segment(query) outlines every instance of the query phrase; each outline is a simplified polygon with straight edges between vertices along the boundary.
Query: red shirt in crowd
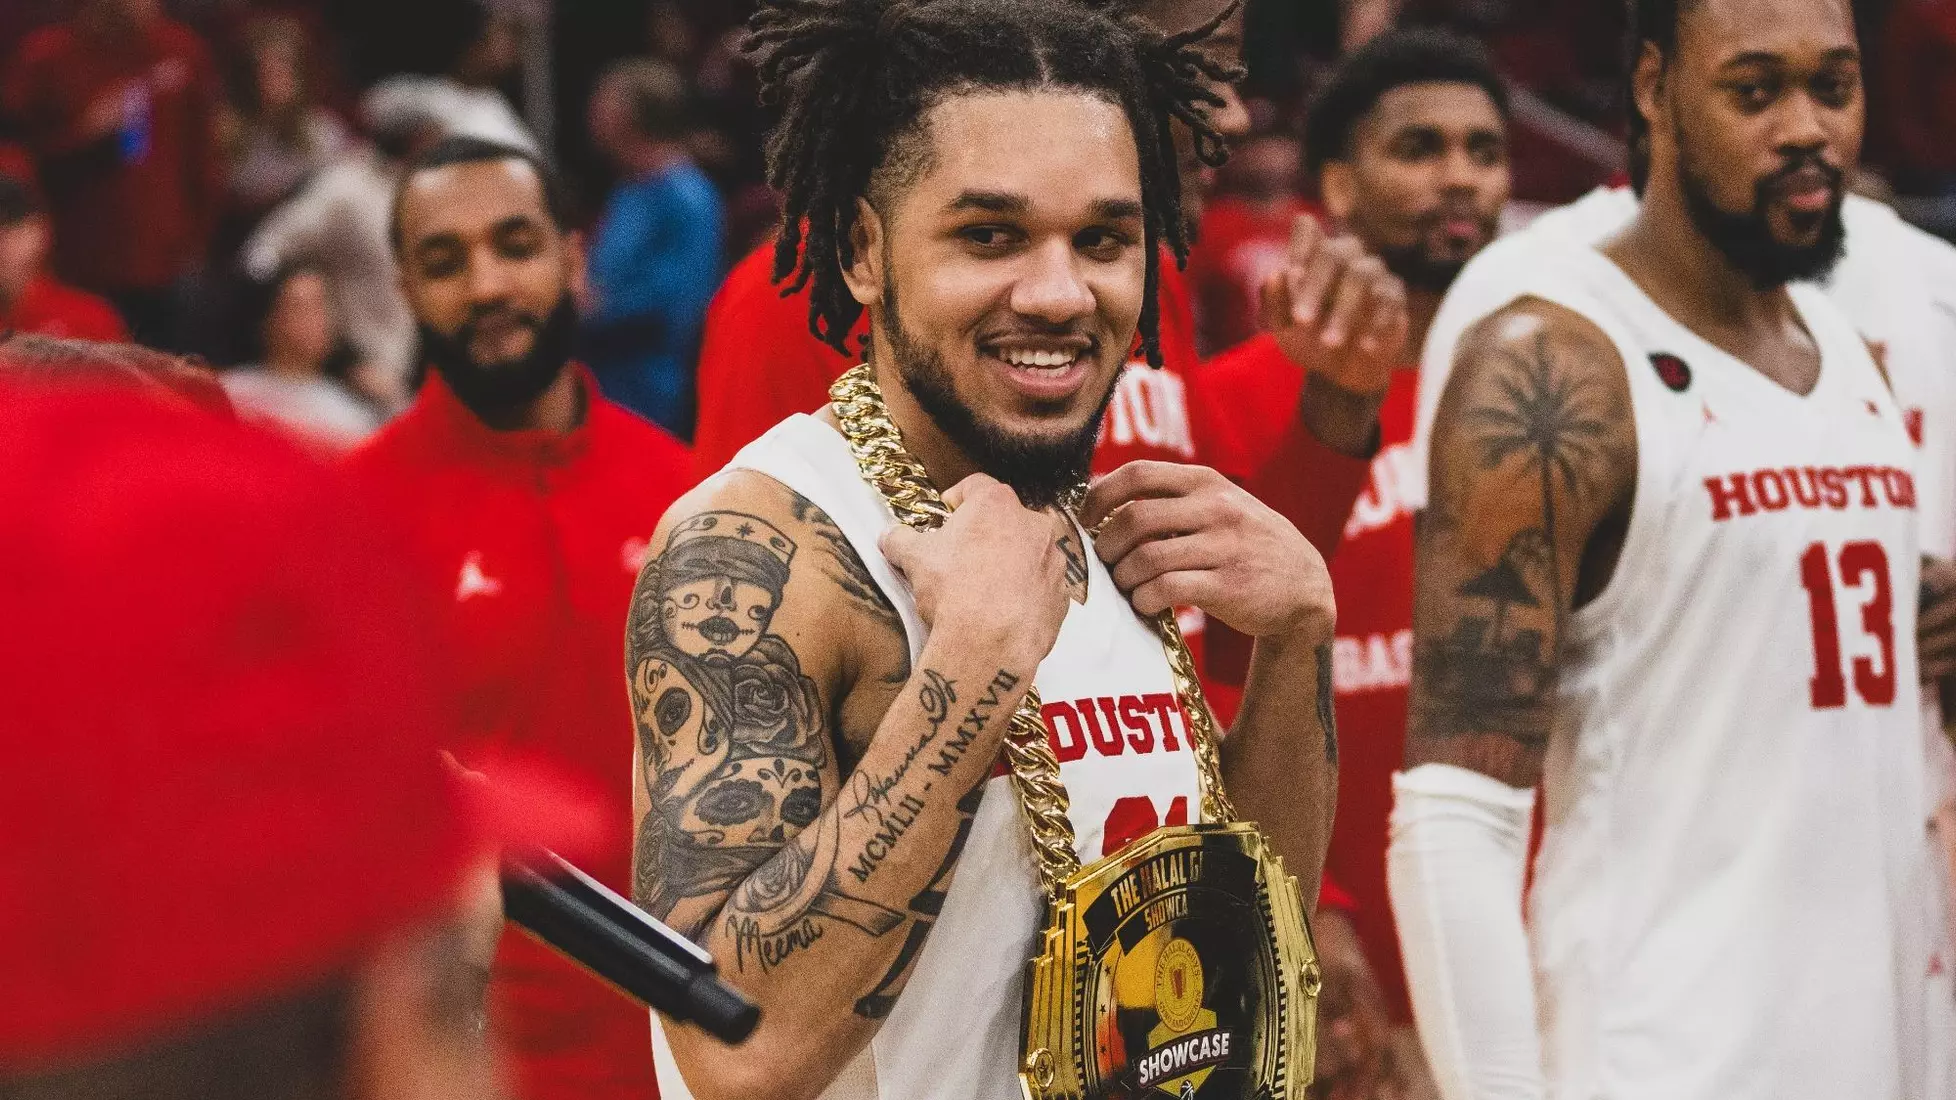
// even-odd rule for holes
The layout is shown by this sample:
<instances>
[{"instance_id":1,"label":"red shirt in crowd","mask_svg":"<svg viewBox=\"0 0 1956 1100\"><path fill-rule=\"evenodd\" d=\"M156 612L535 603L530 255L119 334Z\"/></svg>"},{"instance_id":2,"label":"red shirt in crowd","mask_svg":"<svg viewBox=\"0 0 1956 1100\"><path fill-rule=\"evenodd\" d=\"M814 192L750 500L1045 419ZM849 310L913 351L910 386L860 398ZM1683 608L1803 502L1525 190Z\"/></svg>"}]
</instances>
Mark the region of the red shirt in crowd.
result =
<instances>
[{"instance_id":1,"label":"red shirt in crowd","mask_svg":"<svg viewBox=\"0 0 1956 1100\"><path fill-rule=\"evenodd\" d=\"M124 342L129 338L121 317L108 302L96 296L67 285L45 273L29 282L11 308L0 312L0 332L32 333L54 337L110 342Z\"/></svg>"},{"instance_id":2,"label":"red shirt in crowd","mask_svg":"<svg viewBox=\"0 0 1956 1100\"><path fill-rule=\"evenodd\" d=\"M1260 333L1259 289L1266 276L1285 267L1295 218L1304 214L1322 217L1316 205L1292 196L1270 204L1225 195L1210 201L1203 216L1201 235L1190 252L1187 277L1195 292L1195 309L1203 347L1221 350L1239 345Z\"/></svg>"},{"instance_id":3,"label":"red shirt in crowd","mask_svg":"<svg viewBox=\"0 0 1956 1100\"><path fill-rule=\"evenodd\" d=\"M698 375L699 408L694 457L697 474L708 477L726 465L739 449L791 414L816 410L826 403L829 383L857 360L839 354L809 334L807 295L782 296L770 280L772 244L750 255L734 268L709 309ZM1206 464L1239 481L1252 482L1257 472L1237 441L1243 398L1226 386L1211 385L1196 349L1192 306L1183 275L1170 261L1161 266L1161 340L1164 364L1158 372L1137 361L1126 368L1104 420L1091 469L1103 475L1130 461L1145 459ZM1284 478L1265 502L1286 516L1328 556L1364 478L1367 464L1324 448L1292 415L1269 451L1310 474ZM1182 623L1203 668L1205 626L1199 613L1184 613ZM1223 722L1234 716L1234 693L1218 682L1213 701ZM867 329L864 322L851 337L852 347Z\"/></svg>"},{"instance_id":4,"label":"red shirt in crowd","mask_svg":"<svg viewBox=\"0 0 1956 1100\"><path fill-rule=\"evenodd\" d=\"M624 686L624 634L631 592L658 520L690 483L687 451L663 432L601 398L589 372L579 368L589 409L583 424L567 435L538 431L499 432L489 429L432 375L413 407L351 456L347 463L412 519L415 547L452 616L453 663L463 687L464 763L506 751L538 758L588 787L616 829L587 870L615 890L630 892L630 797L627 779L635 739ZM505 935L491 992L491 1013L518 1072L518 1095L529 1100L651 1100L656 1094L646 1011L522 934Z\"/></svg>"},{"instance_id":5,"label":"red shirt in crowd","mask_svg":"<svg viewBox=\"0 0 1956 1100\"><path fill-rule=\"evenodd\" d=\"M1412 631L1413 516L1402 493L1415 418L1417 370L1397 371L1380 412L1381 448L1371 463L1369 484L1359 494L1330 567L1338 609L1338 632L1334 645L1334 681L1340 740L1339 806L1326 869L1348 895L1352 922L1376 969L1391 1013L1401 1023L1411 1018L1387 892L1385 868L1392 775L1402 764L1411 669ZM1281 451L1285 429L1279 416L1297 404L1305 377L1266 336L1212 362L1213 381L1238 393L1240 407L1259 415L1243 422L1242 442L1252 460ZM1263 463L1270 476L1283 476L1284 463Z\"/></svg>"},{"instance_id":6,"label":"red shirt in crowd","mask_svg":"<svg viewBox=\"0 0 1956 1100\"><path fill-rule=\"evenodd\" d=\"M723 469L739 450L791 415L814 411L828 402L828 386L861 358L843 355L814 337L809 330L809 300L803 292L783 297L771 278L775 244L768 242L734 265L709 305L696 375L697 411L692 454L696 474L700 480ZM851 347L868 328L865 320L851 337Z\"/></svg>"},{"instance_id":7,"label":"red shirt in crowd","mask_svg":"<svg viewBox=\"0 0 1956 1100\"><path fill-rule=\"evenodd\" d=\"M1869 114L1871 138L1881 143L1893 167L1908 173L1947 177L1956 174L1956 154L1948 137L1956 125L1956 3L1951 0L1906 0L1890 5L1885 25L1879 33L1879 62L1871 69L1876 85L1869 93L1876 99Z\"/></svg>"},{"instance_id":8,"label":"red shirt in crowd","mask_svg":"<svg viewBox=\"0 0 1956 1100\"><path fill-rule=\"evenodd\" d=\"M212 126L219 100L219 81L209 52L191 29L165 18L133 41L108 42L64 22L32 33L0 72L0 108L17 121L39 162L54 216L57 270L80 285L102 292L166 287L202 259L219 210L224 166L213 140ZM87 133L89 115L112 103L118 127L106 137Z\"/></svg>"}]
</instances>

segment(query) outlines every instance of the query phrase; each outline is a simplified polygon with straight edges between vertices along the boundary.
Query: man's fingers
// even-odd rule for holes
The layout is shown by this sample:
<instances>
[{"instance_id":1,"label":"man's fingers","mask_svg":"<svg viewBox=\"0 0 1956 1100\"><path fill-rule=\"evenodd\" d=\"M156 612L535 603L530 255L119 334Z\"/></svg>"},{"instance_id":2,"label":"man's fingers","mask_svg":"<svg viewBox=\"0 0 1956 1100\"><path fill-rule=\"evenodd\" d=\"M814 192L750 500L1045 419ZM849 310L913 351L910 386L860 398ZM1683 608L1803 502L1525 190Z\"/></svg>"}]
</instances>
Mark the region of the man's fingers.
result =
<instances>
[{"instance_id":1,"label":"man's fingers","mask_svg":"<svg viewBox=\"0 0 1956 1100\"><path fill-rule=\"evenodd\" d=\"M1189 493L1220 476L1207 468L1188 464L1142 460L1126 464L1091 484L1081 507L1079 518L1083 526L1091 530L1097 528L1124 505L1136 500L1166 497Z\"/></svg>"},{"instance_id":2,"label":"man's fingers","mask_svg":"<svg viewBox=\"0 0 1956 1100\"><path fill-rule=\"evenodd\" d=\"M1132 502L1118 510L1094 539L1095 552L1110 566L1116 566L1146 542L1177 537L1201 530L1212 521L1212 504L1198 497L1180 496L1146 499Z\"/></svg>"},{"instance_id":3,"label":"man's fingers","mask_svg":"<svg viewBox=\"0 0 1956 1100\"><path fill-rule=\"evenodd\" d=\"M1188 570L1165 573L1135 588L1130 594L1130 601L1137 613L1149 617L1180 606L1201 606L1210 602L1219 581L1212 571Z\"/></svg>"},{"instance_id":4,"label":"man's fingers","mask_svg":"<svg viewBox=\"0 0 1956 1100\"><path fill-rule=\"evenodd\" d=\"M1293 220L1288 245L1288 260L1290 264L1301 267L1309 264L1326 239L1323 227L1314 216L1299 213Z\"/></svg>"},{"instance_id":5,"label":"man's fingers","mask_svg":"<svg viewBox=\"0 0 1956 1100\"><path fill-rule=\"evenodd\" d=\"M1291 265L1286 273L1290 296L1290 320L1292 324L1302 326L1321 325L1328 305L1326 300L1343 271L1344 263L1337 241L1331 241L1319 248L1307 263Z\"/></svg>"},{"instance_id":6,"label":"man's fingers","mask_svg":"<svg viewBox=\"0 0 1956 1100\"><path fill-rule=\"evenodd\" d=\"M1095 551L1110 567L1117 566L1140 546L1151 541L1175 538L1205 529L1214 521L1213 503L1200 497L1185 496L1136 501L1122 508L1112 517L1095 538Z\"/></svg>"},{"instance_id":7,"label":"man's fingers","mask_svg":"<svg viewBox=\"0 0 1956 1100\"><path fill-rule=\"evenodd\" d=\"M1145 539L1116 561L1110 575L1122 592L1131 592L1165 574L1185 571L1212 570L1222 564L1218 559L1215 540L1192 536Z\"/></svg>"},{"instance_id":8,"label":"man's fingers","mask_svg":"<svg viewBox=\"0 0 1956 1100\"><path fill-rule=\"evenodd\" d=\"M1333 291L1320 335L1320 344L1329 349L1343 348L1359 331L1361 318L1371 302L1372 284L1378 277L1377 261L1368 258L1348 265Z\"/></svg>"},{"instance_id":9,"label":"man's fingers","mask_svg":"<svg viewBox=\"0 0 1956 1100\"><path fill-rule=\"evenodd\" d=\"M1286 272L1280 269L1267 275L1259 286L1259 319L1262 329L1267 332L1275 332L1287 327L1290 323L1291 303Z\"/></svg>"},{"instance_id":10,"label":"man's fingers","mask_svg":"<svg viewBox=\"0 0 1956 1100\"><path fill-rule=\"evenodd\" d=\"M1918 623L1918 637L1928 637L1945 633L1956 633L1956 599L1946 595L1932 600L1921 612Z\"/></svg>"},{"instance_id":11,"label":"man's fingers","mask_svg":"<svg viewBox=\"0 0 1956 1100\"><path fill-rule=\"evenodd\" d=\"M958 509L972 494L1003 484L990 476L982 473L974 473L961 480L942 494L945 504L953 510Z\"/></svg>"},{"instance_id":12,"label":"man's fingers","mask_svg":"<svg viewBox=\"0 0 1956 1100\"><path fill-rule=\"evenodd\" d=\"M1956 655L1921 659L1919 663L1919 682L1924 685L1932 685L1945 680L1956 678Z\"/></svg>"},{"instance_id":13,"label":"man's fingers","mask_svg":"<svg viewBox=\"0 0 1956 1100\"><path fill-rule=\"evenodd\" d=\"M1948 635L1918 637L1918 663L1926 674L1931 662L1950 660L1956 660L1956 638Z\"/></svg>"},{"instance_id":14,"label":"man's fingers","mask_svg":"<svg viewBox=\"0 0 1956 1100\"><path fill-rule=\"evenodd\" d=\"M1396 358L1402 355L1409 332L1409 318L1403 284L1394 277L1375 287L1364 333L1360 338L1359 347L1368 356L1379 358L1390 356Z\"/></svg>"},{"instance_id":15,"label":"man's fingers","mask_svg":"<svg viewBox=\"0 0 1956 1100\"><path fill-rule=\"evenodd\" d=\"M1323 234L1315 219L1305 215L1298 215L1293 221L1284 268L1272 274L1280 293L1266 297L1265 326L1273 331L1297 324L1312 324L1316 301L1306 303L1298 297L1304 288L1304 275L1317 260L1323 240ZM1269 308L1278 301L1282 306L1281 312L1274 312Z\"/></svg>"},{"instance_id":16,"label":"man's fingers","mask_svg":"<svg viewBox=\"0 0 1956 1100\"><path fill-rule=\"evenodd\" d=\"M1917 637L1919 652L1924 655L1937 654L1945 652L1956 652L1956 632L1948 621L1936 626L1925 621L1918 626Z\"/></svg>"},{"instance_id":17,"label":"man's fingers","mask_svg":"<svg viewBox=\"0 0 1956 1100\"><path fill-rule=\"evenodd\" d=\"M900 575L909 576L909 565L914 561L920 542L924 537L923 533L899 523L883 532L878 541L879 550Z\"/></svg>"}]
</instances>

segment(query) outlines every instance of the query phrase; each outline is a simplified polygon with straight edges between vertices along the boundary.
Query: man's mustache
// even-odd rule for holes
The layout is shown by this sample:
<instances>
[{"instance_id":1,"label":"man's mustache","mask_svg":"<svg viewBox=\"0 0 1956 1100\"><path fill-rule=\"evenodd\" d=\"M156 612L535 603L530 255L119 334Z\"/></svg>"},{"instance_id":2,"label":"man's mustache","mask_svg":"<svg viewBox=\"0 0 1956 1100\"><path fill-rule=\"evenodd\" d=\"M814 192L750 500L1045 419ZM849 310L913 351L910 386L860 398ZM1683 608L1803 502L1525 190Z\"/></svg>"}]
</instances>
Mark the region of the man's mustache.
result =
<instances>
[{"instance_id":1,"label":"man's mustache","mask_svg":"<svg viewBox=\"0 0 1956 1100\"><path fill-rule=\"evenodd\" d=\"M1491 232L1498 223L1498 215L1485 212L1469 202L1457 201L1444 203L1418 216L1415 223L1421 233L1432 232L1448 222L1458 220L1468 221L1485 232Z\"/></svg>"},{"instance_id":2,"label":"man's mustache","mask_svg":"<svg viewBox=\"0 0 1956 1100\"><path fill-rule=\"evenodd\" d=\"M1843 170L1828 163L1816 153L1804 153L1790 157L1782 167L1759 181L1759 189L1765 194L1778 194L1790 189L1797 177L1810 174L1822 177L1828 189L1838 194L1844 189L1846 174Z\"/></svg>"},{"instance_id":3,"label":"man's mustache","mask_svg":"<svg viewBox=\"0 0 1956 1100\"><path fill-rule=\"evenodd\" d=\"M491 321L508 321L528 328L534 333L539 332L546 323L545 319L521 310L504 306L473 309L456 332L458 341L465 344L473 342L478 333L480 326Z\"/></svg>"}]
</instances>

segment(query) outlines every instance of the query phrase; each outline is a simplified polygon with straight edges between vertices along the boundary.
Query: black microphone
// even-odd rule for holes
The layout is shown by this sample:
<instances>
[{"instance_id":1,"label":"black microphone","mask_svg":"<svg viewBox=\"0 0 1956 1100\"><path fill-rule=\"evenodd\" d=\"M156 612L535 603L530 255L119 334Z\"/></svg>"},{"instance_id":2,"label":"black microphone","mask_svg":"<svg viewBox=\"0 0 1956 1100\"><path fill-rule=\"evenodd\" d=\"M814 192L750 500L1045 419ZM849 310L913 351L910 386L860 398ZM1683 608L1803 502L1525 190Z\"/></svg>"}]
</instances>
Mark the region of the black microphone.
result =
<instances>
[{"instance_id":1,"label":"black microphone","mask_svg":"<svg viewBox=\"0 0 1956 1100\"><path fill-rule=\"evenodd\" d=\"M546 851L526 861L506 861L501 875L506 918L628 996L678 1021L691 1022L727 1043L739 1043L750 1035L759 1021L759 1008L719 980L713 958L702 949L559 857Z\"/></svg>"}]
</instances>

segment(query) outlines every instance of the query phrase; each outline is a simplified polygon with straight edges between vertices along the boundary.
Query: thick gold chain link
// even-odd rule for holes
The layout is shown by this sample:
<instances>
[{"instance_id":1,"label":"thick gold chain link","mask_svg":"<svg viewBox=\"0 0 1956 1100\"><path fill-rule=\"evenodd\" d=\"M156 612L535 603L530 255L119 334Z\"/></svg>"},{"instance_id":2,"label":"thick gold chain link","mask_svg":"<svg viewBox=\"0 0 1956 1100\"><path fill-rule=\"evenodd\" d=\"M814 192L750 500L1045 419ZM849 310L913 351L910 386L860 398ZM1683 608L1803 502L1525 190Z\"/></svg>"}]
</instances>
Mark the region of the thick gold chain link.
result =
<instances>
[{"instance_id":1,"label":"thick gold chain link","mask_svg":"<svg viewBox=\"0 0 1956 1100\"><path fill-rule=\"evenodd\" d=\"M1162 641L1177 691L1197 767L1203 820L1212 823L1227 823L1236 820L1235 811L1225 792L1220 763L1219 745L1221 738L1199 680L1193 657L1179 628L1175 613L1171 608L1154 617L1151 624Z\"/></svg>"},{"instance_id":2,"label":"thick gold chain link","mask_svg":"<svg viewBox=\"0 0 1956 1100\"><path fill-rule=\"evenodd\" d=\"M900 522L922 531L938 527L951 511L921 465L904 446L900 431L891 419L870 365L861 364L844 373L829 390L842 433L863 476L881 493ZM1008 723L1003 749L1012 781L1028 825L1042 884L1049 896L1058 896L1064 883L1081 869L1074 830L1068 812L1070 801L1048 738L1037 688L1028 691ZM1168 658L1198 769L1203 819L1219 823L1234 820L1234 812L1223 790L1215 723L1202 692L1192 656L1171 610L1151 620ZM1076 513L1084 488L1074 491L1066 502L1069 513Z\"/></svg>"}]
</instances>

